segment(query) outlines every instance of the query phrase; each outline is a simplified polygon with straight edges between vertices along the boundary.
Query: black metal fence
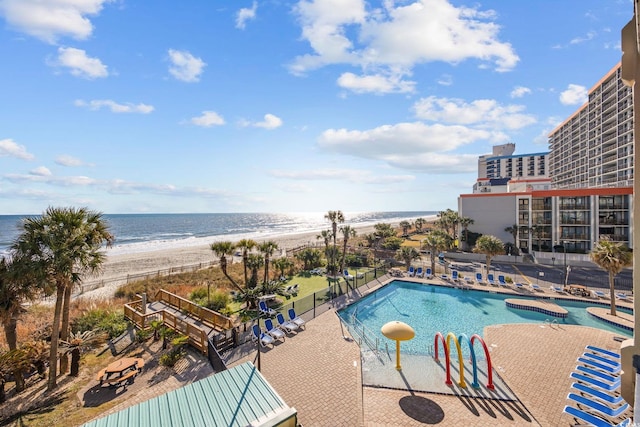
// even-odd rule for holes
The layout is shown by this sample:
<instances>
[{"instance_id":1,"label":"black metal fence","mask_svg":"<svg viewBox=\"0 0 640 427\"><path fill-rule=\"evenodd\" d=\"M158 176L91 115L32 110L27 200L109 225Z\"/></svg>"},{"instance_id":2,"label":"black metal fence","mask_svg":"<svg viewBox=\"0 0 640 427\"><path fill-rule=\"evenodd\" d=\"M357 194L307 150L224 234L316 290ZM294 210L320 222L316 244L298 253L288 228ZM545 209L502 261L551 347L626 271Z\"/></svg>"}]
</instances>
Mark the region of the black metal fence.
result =
<instances>
[{"instance_id":1,"label":"black metal fence","mask_svg":"<svg viewBox=\"0 0 640 427\"><path fill-rule=\"evenodd\" d=\"M285 302L279 306L271 306L275 311L282 313L287 318L288 309L293 308L296 314L306 320L312 319L328 311L334 307L333 301L341 296L364 287L369 288L377 286L381 284L380 278L386 274L387 268L375 268L365 273L357 273L353 279L348 281L343 278L329 281L327 288L291 302ZM264 316L259 316L248 320L228 330L210 335L210 341L227 363L237 360L245 356L249 350L236 350L250 342L253 325L258 324L262 326L260 322L264 320Z\"/></svg>"}]
</instances>

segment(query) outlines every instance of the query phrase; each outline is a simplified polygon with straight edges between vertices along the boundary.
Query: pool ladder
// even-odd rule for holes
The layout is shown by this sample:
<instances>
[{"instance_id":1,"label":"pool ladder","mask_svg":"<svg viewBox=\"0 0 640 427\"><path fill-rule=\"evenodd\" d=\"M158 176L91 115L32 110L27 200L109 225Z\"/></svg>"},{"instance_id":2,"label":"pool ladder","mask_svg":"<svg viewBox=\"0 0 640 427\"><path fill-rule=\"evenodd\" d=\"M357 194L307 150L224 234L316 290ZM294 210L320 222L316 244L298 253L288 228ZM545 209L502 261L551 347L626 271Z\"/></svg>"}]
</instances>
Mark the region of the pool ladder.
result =
<instances>
[{"instance_id":1,"label":"pool ladder","mask_svg":"<svg viewBox=\"0 0 640 427\"><path fill-rule=\"evenodd\" d=\"M544 320L544 325L548 325L550 328L555 329L559 327L559 324L557 319L550 320L548 318Z\"/></svg>"}]
</instances>

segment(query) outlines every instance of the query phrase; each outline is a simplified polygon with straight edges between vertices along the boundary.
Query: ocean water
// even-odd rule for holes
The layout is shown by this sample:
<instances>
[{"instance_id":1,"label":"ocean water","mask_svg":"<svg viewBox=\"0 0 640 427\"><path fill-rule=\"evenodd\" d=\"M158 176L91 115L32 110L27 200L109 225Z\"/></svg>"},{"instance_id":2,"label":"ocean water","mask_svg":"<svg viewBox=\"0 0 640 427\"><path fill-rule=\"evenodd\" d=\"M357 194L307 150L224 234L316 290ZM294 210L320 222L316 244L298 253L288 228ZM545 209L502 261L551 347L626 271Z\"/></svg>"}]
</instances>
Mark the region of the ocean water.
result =
<instances>
[{"instance_id":1,"label":"ocean water","mask_svg":"<svg viewBox=\"0 0 640 427\"><path fill-rule=\"evenodd\" d=\"M320 231L330 228L330 223L324 218L325 212L315 213L223 213L201 214L105 214L104 217L115 237L114 246L107 251L112 255L205 245L222 240L236 241L245 238L261 241L277 236ZM414 212L344 212L346 224L357 227L373 225L379 223L392 223L421 217L425 219L436 215L437 211L416 211ZM17 215L0 215L0 256L5 255L14 239L18 236L20 222L25 217Z\"/></svg>"}]
</instances>

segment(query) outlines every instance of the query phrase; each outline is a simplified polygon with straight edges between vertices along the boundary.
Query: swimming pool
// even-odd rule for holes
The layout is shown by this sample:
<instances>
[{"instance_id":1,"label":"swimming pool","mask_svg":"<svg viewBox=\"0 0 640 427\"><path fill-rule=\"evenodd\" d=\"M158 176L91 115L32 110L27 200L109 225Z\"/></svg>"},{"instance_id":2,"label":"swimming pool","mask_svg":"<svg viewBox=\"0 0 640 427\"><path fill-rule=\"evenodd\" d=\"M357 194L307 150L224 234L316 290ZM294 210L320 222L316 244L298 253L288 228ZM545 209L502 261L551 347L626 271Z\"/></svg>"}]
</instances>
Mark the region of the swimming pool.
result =
<instances>
[{"instance_id":1,"label":"swimming pool","mask_svg":"<svg viewBox=\"0 0 640 427\"><path fill-rule=\"evenodd\" d=\"M339 311L339 315L351 330L364 326L369 339L376 339L384 344L389 341L380 332L381 326L390 321L399 320L411 326L416 334L414 339L402 343L402 352L407 354L424 355L431 354L435 333L440 332L445 336L451 331L457 336L464 333L470 338L474 333L483 336L483 327L498 324L527 323L544 323L547 319L551 320L557 319L547 314L507 307L504 300L508 298L528 298L522 295L502 294L402 281L396 280L353 304ZM625 337L632 337L632 332L609 324L593 317L587 313L586 308L596 304L591 303L554 299L555 303L569 311L566 319L557 318L558 324L590 326L610 331Z\"/></svg>"}]
</instances>

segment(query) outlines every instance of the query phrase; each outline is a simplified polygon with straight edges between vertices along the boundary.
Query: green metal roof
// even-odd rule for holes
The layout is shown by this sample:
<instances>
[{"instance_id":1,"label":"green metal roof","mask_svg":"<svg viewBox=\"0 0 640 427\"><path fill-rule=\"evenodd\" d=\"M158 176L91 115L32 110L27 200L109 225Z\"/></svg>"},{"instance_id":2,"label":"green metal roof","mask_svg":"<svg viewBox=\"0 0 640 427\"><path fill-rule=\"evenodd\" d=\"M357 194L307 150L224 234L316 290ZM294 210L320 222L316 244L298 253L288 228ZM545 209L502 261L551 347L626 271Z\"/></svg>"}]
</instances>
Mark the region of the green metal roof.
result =
<instances>
[{"instance_id":1,"label":"green metal roof","mask_svg":"<svg viewBox=\"0 0 640 427\"><path fill-rule=\"evenodd\" d=\"M173 427L222 426L276 425L284 419L297 416L294 408L290 409L252 363L247 362L240 365L123 410L83 425L87 427L126 427L130 426L145 427Z\"/></svg>"}]
</instances>

